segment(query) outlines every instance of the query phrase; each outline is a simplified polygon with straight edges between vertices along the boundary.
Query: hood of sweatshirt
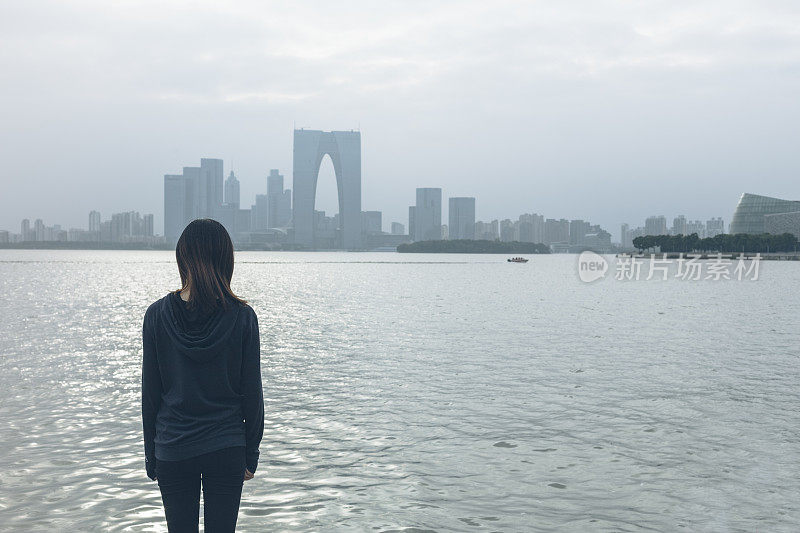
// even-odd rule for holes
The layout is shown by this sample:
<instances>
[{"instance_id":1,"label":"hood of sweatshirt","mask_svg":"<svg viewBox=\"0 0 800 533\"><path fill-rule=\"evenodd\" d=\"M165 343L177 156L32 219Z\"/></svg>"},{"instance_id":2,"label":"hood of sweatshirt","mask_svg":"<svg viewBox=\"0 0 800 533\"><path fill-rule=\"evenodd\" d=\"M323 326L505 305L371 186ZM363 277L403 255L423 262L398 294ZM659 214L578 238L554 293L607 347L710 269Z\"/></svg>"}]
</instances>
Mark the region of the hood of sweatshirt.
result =
<instances>
[{"instance_id":1,"label":"hood of sweatshirt","mask_svg":"<svg viewBox=\"0 0 800 533\"><path fill-rule=\"evenodd\" d=\"M211 312L201 313L197 310L190 310L177 292L172 292L163 298L159 311L160 317L167 333L176 346L179 352L197 362L207 362L225 351L225 347L237 321L238 315L242 307L237 301L231 301L226 309L220 306Z\"/></svg>"}]
</instances>

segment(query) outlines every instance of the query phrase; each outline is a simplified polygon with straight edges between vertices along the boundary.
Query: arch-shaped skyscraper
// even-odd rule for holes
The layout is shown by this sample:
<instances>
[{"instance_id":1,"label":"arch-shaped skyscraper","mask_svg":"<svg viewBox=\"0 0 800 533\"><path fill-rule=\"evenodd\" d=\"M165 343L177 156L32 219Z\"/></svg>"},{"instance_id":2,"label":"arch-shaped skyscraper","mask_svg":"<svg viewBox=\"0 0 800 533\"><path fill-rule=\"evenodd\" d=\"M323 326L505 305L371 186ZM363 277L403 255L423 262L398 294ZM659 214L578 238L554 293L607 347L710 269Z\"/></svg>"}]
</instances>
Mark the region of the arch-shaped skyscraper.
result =
<instances>
[{"instance_id":1,"label":"arch-shaped skyscraper","mask_svg":"<svg viewBox=\"0 0 800 533\"><path fill-rule=\"evenodd\" d=\"M340 247L347 249L361 249L361 155L360 132L354 131L334 131L306 130L294 130L293 169L293 212L294 242L309 248L315 247L314 236L314 211L317 181L321 162L325 154L329 155L333 163L337 183L340 224Z\"/></svg>"}]
</instances>

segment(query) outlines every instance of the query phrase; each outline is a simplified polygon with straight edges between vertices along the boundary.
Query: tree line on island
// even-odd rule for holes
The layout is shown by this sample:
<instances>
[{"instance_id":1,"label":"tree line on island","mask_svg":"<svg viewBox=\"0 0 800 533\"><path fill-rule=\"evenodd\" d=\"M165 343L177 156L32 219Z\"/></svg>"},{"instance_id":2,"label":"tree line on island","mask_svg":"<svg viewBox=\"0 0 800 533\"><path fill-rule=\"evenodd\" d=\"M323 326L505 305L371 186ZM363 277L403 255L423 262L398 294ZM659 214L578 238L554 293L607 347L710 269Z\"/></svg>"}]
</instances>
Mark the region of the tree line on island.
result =
<instances>
[{"instance_id":1,"label":"tree line on island","mask_svg":"<svg viewBox=\"0 0 800 533\"><path fill-rule=\"evenodd\" d=\"M434 240L400 244L397 248L397 252L402 253L463 253L486 254L547 254L551 252L548 245L540 243L518 242L519 241L505 242L497 240L479 240L457 239L455 240Z\"/></svg>"},{"instance_id":2,"label":"tree line on island","mask_svg":"<svg viewBox=\"0 0 800 533\"><path fill-rule=\"evenodd\" d=\"M657 246L661 252L675 252L679 253L702 252L728 252L759 253L782 252L796 252L798 247L798 240L796 236L790 233L776 234L719 234L713 237L701 238L695 233L688 235L649 235L633 238L633 246L641 252L648 250L654 250Z\"/></svg>"}]
</instances>

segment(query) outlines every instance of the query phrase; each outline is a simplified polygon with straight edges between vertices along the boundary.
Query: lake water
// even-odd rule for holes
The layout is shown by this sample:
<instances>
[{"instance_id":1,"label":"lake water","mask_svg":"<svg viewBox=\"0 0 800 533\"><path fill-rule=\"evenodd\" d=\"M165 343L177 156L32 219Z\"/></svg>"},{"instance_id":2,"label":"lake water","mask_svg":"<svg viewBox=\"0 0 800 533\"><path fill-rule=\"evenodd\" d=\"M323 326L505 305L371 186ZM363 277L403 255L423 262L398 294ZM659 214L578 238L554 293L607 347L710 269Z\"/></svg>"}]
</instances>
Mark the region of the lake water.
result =
<instances>
[{"instance_id":1,"label":"lake water","mask_svg":"<svg viewBox=\"0 0 800 533\"><path fill-rule=\"evenodd\" d=\"M233 289L252 304L260 319L266 424L258 474L244 486L239 531L773 531L800 531L800 263L764 262L758 281L579 281L573 255L536 256L523 265L505 263L505 256L238 252ZM145 478L140 417L141 322L146 306L180 284L171 252L0 250L0 531L166 531L157 484Z\"/></svg>"}]
</instances>

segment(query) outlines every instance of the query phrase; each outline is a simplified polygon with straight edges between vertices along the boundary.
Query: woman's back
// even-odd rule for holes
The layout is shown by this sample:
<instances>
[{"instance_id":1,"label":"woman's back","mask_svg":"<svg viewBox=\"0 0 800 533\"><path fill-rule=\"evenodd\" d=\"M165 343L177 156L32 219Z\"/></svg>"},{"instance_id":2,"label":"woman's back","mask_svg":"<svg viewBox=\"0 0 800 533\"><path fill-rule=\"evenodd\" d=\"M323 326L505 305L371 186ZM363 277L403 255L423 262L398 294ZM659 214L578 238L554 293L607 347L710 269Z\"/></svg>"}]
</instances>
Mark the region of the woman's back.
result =
<instances>
[{"instance_id":1,"label":"woman's back","mask_svg":"<svg viewBox=\"0 0 800 533\"><path fill-rule=\"evenodd\" d=\"M176 291L153 303L145 314L143 334L146 350L157 357L146 358L144 370L157 371L158 381L146 379L143 394L152 396L153 403L161 399L155 418L154 452L159 459L173 461L231 446L247 446L245 409L248 403L261 406L258 326L255 312L247 305L232 301L229 306L204 313L189 307ZM248 464L254 472L258 456L257 445L248 452ZM260 437L261 424L251 429L250 438ZM255 411L253 415L260 422L263 415Z\"/></svg>"},{"instance_id":2,"label":"woman's back","mask_svg":"<svg viewBox=\"0 0 800 533\"><path fill-rule=\"evenodd\" d=\"M219 222L207 218L191 222L184 230L176 246L176 260L183 286L150 305L143 320L142 413L147 476L158 481L170 531L198 531L200 484L203 488L206 531L227 532L235 529L243 481L252 478L256 470L264 421L258 321L254 310L230 290L234 264L233 245L227 232Z\"/></svg>"}]
</instances>

